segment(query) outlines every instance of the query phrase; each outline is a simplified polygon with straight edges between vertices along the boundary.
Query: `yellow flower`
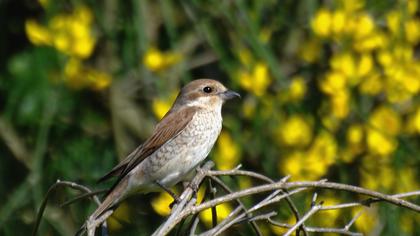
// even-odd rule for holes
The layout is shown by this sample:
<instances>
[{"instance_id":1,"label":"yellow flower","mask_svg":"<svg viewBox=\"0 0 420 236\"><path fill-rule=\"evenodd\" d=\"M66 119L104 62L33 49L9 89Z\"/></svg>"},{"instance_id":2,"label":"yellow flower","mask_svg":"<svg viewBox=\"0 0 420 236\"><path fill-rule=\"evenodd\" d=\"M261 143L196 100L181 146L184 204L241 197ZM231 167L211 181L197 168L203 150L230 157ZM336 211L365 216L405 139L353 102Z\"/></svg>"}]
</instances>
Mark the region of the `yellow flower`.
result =
<instances>
[{"instance_id":1,"label":"yellow flower","mask_svg":"<svg viewBox=\"0 0 420 236\"><path fill-rule=\"evenodd\" d=\"M355 224L356 228L364 234L365 234L369 235L372 231L379 223L378 218L379 220L379 218L376 207L364 207L362 208L352 208L353 217L355 217L363 208L363 211L360 216L356 221Z\"/></svg>"},{"instance_id":2,"label":"yellow flower","mask_svg":"<svg viewBox=\"0 0 420 236\"><path fill-rule=\"evenodd\" d=\"M289 88L287 92L288 98L288 100L293 101L299 101L303 99L307 90L306 83L303 77L299 76L292 78L291 85L290 83Z\"/></svg>"},{"instance_id":3,"label":"yellow flower","mask_svg":"<svg viewBox=\"0 0 420 236\"><path fill-rule=\"evenodd\" d=\"M359 77L363 77L366 76L372 71L373 67L373 61L372 57L370 53L366 53L362 55L361 56L357 67L358 75Z\"/></svg>"},{"instance_id":4,"label":"yellow flower","mask_svg":"<svg viewBox=\"0 0 420 236\"><path fill-rule=\"evenodd\" d=\"M408 0L407 2L407 6L408 12L409 14L414 15L418 9L418 4L419 6L418 0Z\"/></svg>"},{"instance_id":5,"label":"yellow flower","mask_svg":"<svg viewBox=\"0 0 420 236\"><path fill-rule=\"evenodd\" d=\"M332 13L328 10L324 8L320 8L317 12L311 22L312 29L314 33L322 37L326 37L330 35L331 28L332 22Z\"/></svg>"},{"instance_id":6,"label":"yellow flower","mask_svg":"<svg viewBox=\"0 0 420 236\"><path fill-rule=\"evenodd\" d=\"M360 144L363 140L363 136L364 130L362 125L358 124L353 124L348 128L347 132L346 137L348 143L353 144Z\"/></svg>"},{"instance_id":7,"label":"yellow flower","mask_svg":"<svg viewBox=\"0 0 420 236\"><path fill-rule=\"evenodd\" d=\"M393 153L396 149L398 144L394 138L385 134L384 133L372 128L368 128L367 131L367 144L369 151L371 154L375 154L381 156L387 156Z\"/></svg>"},{"instance_id":8,"label":"yellow flower","mask_svg":"<svg viewBox=\"0 0 420 236\"><path fill-rule=\"evenodd\" d=\"M389 51L385 50L381 50L377 55L377 58L380 64L385 67L391 65L394 61L394 59L392 55Z\"/></svg>"},{"instance_id":9,"label":"yellow flower","mask_svg":"<svg viewBox=\"0 0 420 236\"><path fill-rule=\"evenodd\" d=\"M398 114L394 111L388 107L383 106L376 109L372 114L369 119L369 124L370 126L367 130L367 143L370 153L375 154L382 156L387 156L393 153L397 147L398 143L395 139L394 136L398 134L401 129L401 120Z\"/></svg>"},{"instance_id":10,"label":"yellow flower","mask_svg":"<svg viewBox=\"0 0 420 236\"><path fill-rule=\"evenodd\" d=\"M214 160L218 169L223 170L228 170L233 168L239 164L240 154L240 148L238 144L236 144L228 132L224 131L223 130L219 137L217 143L217 148L215 152L215 155Z\"/></svg>"},{"instance_id":11,"label":"yellow flower","mask_svg":"<svg viewBox=\"0 0 420 236\"><path fill-rule=\"evenodd\" d=\"M353 162L356 156L357 155L361 153L360 149L350 148L344 148L340 149L338 154L338 158L345 163L349 163Z\"/></svg>"},{"instance_id":12,"label":"yellow flower","mask_svg":"<svg viewBox=\"0 0 420 236\"><path fill-rule=\"evenodd\" d=\"M352 13L361 9L364 7L365 1L363 0L354 0L350 1L346 0L340 0L339 2L343 9L347 12Z\"/></svg>"},{"instance_id":13,"label":"yellow flower","mask_svg":"<svg viewBox=\"0 0 420 236\"><path fill-rule=\"evenodd\" d=\"M30 41L36 45L52 45L58 50L70 56L84 59L90 56L96 43L96 38L91 34L92 15L90 9L84 6L77 6L71 14L62 14L54 16L48 23L48 27L41 26L35 22L30 20L26 22L26 31Z\"/></svg>"},{"instance_id":14,"label":"yellow flower","mask_svg":"<svg viewBox=\"0 0 420 236\"><path fill-rule=\"evenodd\" d=\"M93 51L94 47L96 43L96 38L91 34L92 15L91 10L84 6L80 6L75 9L73 13L69 15L58 15L52 18L49 23L49 27L51 31L54 35L53 39L53 43L56 48L64 53L78 57L82 58L86 58L90 56Z\"/></svg>"},{"instance_id":15,"label":"yellow flower","mask_svg":"<svg viewBox=\"0 0 420 236\"><path fill-rule=\"evenodd\" d=\"M34 20L27 20L25 23L25 30L30 42L36 45L46 45L50 44L51 38L51 36L47 28L39 24Z\"/></svg>"},{"instance_id":16,"label":"yellow flower","mask_svg":"<svg viewBox=\"0 0 420 236\"><path fill-rule=\"evenodd\" d=\"M355 39L360 39L368 36L374 31L375 27L373 20L368 14L362 13L355 18L355 22L353 35Z\"/></svg>"},{"instance_id":17,"label":"yellow flower","mask_svg":"<svg viewBox=\"0 0 420 236\"><path fill-rule=\"evenodd\" d=\"M362 158L362 162L361 166L362 166L360 174L361 182L362 187L369 189L382 191L387 190L385 191L390 191L393 186L398 183L396 178L397 174L394 167L390 164L389 159L379 158L375 155L367 155Z\"/></svg>"},{"instance_id":18,"label":"yellow flower","mask_svg":"<svg viewBox=\"0 0 420 236\"><path fill-rule=\"evenodd\" d=\"M273 234L277 236L281 236L285 234L286 233L288 229L286 228L281 227L271 224L269 224L271 230ZM296 224L296 218L293 216L292 216L288 218L288 219L285 223L292 225ZM272 235L269 233L264 233L261 235ZM293 236L297 235L294 233L292 233Z\"/></svg>"},{"instance_id":19,"label":"yellow flower","mask_svg":"<svg viewBox=\"0 0 420 236\"><path fill-rule=\"evenodd\" d=\"M401 128L401 119L398 113L397 113L392 109L386 106L382 106L374 110L369 119L369 123L372 127L381 131L389 135L393 135L393 136L397 135L400 132Z\"/></svg>"},{"instance_id":20,"label":"yellow flower","mask_svg":"<svg viewBox=\"0 0 420 236\"><path fill-rule=\"evenodd\" d=\"M387 25L391 32L395 35L399 35L401 27L401 16L400 12L394 10L389 12L386 17L387 23Z\"/></svg>"},{"instance_id":21,"label":"yellow flower","mask_svg":"<svg viewBox=\"0 0 420 236\"><path fill-rule=\"evenodd\" d=\"M309 150L308 155L309 153L308 158L311 160L315 160L320 163L322 163L327 166L332 165L336 157L337 151L337 144L334 137L329 132L323 131L319 134L318 134Z\"/></svg>"},{"instance_id":22,"label":"yellow flower","mask_svg":"<svg viewBox=\"0 0 420 236\"><path fill-rule=\"evenodd\" d=\"M69 87L76 89L80 89L86 87L87 81L85 76L84 75L84 71L85 71L81 61L75 58L70 58L67 62L64 69L65 80Z\"/></svg>"},{"instance_id":23,"label":"yellow flower","mask_svg":"<svg viewBox=\"0 0 420 236\"><path fill-rule=\"evenodd\" d=\"M359 89L362 94L375 95L379 94L382 91L383 87L383 83L378 73L374 73L370 75L363 80L362 81L359 87Z\"/></svg>"},{"instance_id":24,"label":"yellow flower","mask_svg":"<svg viewBox=\"0 0 420 236\"><path fill-rule=\"evenodd\" d=\"M107 219L107 223L110 230L111 231L117 231L121 229L124 225L123 222L128 223L131 221L129 220L130 214L130 209L128 205L128 204L123 202L123 203L119 205L112 215L112 216Z\"/></svg>"},{"instance_id":25,"label":"yellow flower","mask_svg":"<svg viewBox=\"0 0 420 236\"><path fill-rule=\"evenodd\" d=\"M305 157L305 153L300 151L296 151L283 157L281 162L279 162L278 167L279 172L287 175L291 175L292 180L302 180L306 177L302 175L304 174L302 170L304 166Z\"/></svg>"},{"instance_id":26,"label":"yellow flower","mask_svg":"<svg viewBox=\"0 0 420 236\"><path fill-rule=\"evenodd\" d=\"M282 143L288 146L299 147L303 147L309 144L312 138L312 130L311 126L308 121L307 121L301 116L297 115L293 115L282 123L278 130L279 137Z\"/></svg>"},{"instance_id":27,"label":"yellow flower","mask_svg":"<svg viewBox=\"0 0 420 236\"><path fill-rule=\"evenodd\" d=\"M169 206L174 200L171 195L164 191L165 192L161 192L158 197L154 198L151 202L151 205L155 212L162 216L168 216L171 210Z\"/></svg>"},{"instance_id":28,"label":"yellow flower","mask_svg":"<svg viewBox=\"0 0 420 236\"><path fill-rule=\"evenodd\" d=\"M325 75L325 77L320 83L320 87L323 92L330 95L334 95L337 91L340 91L346 88L347 81L345 76L343 73L336 71L331 71Z\"/></svg>"},{"instance_id":29,"label":"yellow flower","mask_svg":"<svg viewBox=\"0 0 420 236\"><path fill-rule=\"evenodd\" d=\"M88 69L85 74L86 78L89 82L89 85L88 85L91 89L99 91L108 88L111 83L112 79L110 75L106 73L96 70L92 69Z\"/></svg>"},{"instance_id":30,"label":"yellow flower","mask_svg":"<svg viewBox=\"0 0 420 236\"><path fill-rule=\"evenodd\" d=\"M349 78L356 75L356 65L354 57L351 53L347 52L343 53L337 54L333 56L333 57L330 61L330 65L334 71L338 71L342 72L345 77Z\"/></svg>"},{"instance_id":31,"label":"yellow flower","mask_svg":"<svg viewBox=\"0 0 420 236\"><path fill-rule=\"evenodd\" d=\"M348 163L352 161L353 161L355 156L361 154L364 150L364 129L362 125L358 124L353 124L347 129L346 138L347 144L346 148L340 150L340 156L339 154L340 159Z\"/></svg>"},{"instance_id":32,"label":"yellow flower","mask_svg":"<svg viewBox=\"0 0 420 236\"><path fill-rule=\"evenodd\" d=\"M108 74L89 67L85 67L80 60L75 58L70 58L66 64L64 70L65 80L70 87L76 89L89 88L93 90L102 90L108 88L112 80L111 76Z\"/></svg>"},{"instance_id":33,"label":"yellow flower","mask_svg":"<svg viewBox=\"0 0 420 236\"><path fill-rule=\"evenodd\" d=\"M152 109L157 119L162 119L167 112L168 112L176 98L177 94L176 92L171 92L169 97L163 98L157 98L153 100L152 105Z\"/></svg>"},{"instance_id":34,"label":"yellow flower","mask_svg":"<svg viewBox=\"0 0 420 236\"><path fill-rule=\"evenodd\" d=\"M380 48L384 48L388 43L388 38L383 33L376 31L372 32L372 33L365 37L357 39L354 40L353 45L356 51L361 52L369 52L376 49Z\"/></svg>"},{"instance_id":35,"label":"yellow flower","mask_svg":"<svg viewBox=\"0 0 420 236\"><path fill-rule=\"evenodd\" d=\"M399 62L411 62L414 54L413 48L408 45L403 44L405 45L399 44L401 45L396 45L393 49L392 53L394 58Z\"/></svg>"},{"instance_id":36,"label":"yellow flower","mask_svg":"<svg viewBox=\"0 0 420 236\"><path fill-rule=\"evenodd\" d=\"M224 203L216 206L217 216L217 221L219 222L226 218L232 211L232 208L229 203ZM203 221L205 225L210 226L212 223L212 216L211 209L209 209L202 211L199 215L201 220Z\"/></svg>"},{"instance_id":37,"label":"yellow flower","mask_svg":"<svg viewBox=\"0 0 420 236\"><path fill-rule=\"evenodd\" d=\"M400 63L393 65L388 66L385 70L385 74L387 75L385 82L386 88L387 98L390 102L395 103L399 103L407 101L411 99L415 95L419 92L420 88L420 81L419 77L420 73L416 69L416 65L415 61L411 61L406 63Z\"/></svg>"},{"instance_id":38,"label":"yellow flower","mask_svg":"<svg viewBox=\"0 0 420 236\"><path fill-rule=\"evenodd\" d=\"M252 119L255 113L256 108L257 104L257 102L255 98L253 97L246 97L244 101L243 102L242 109L242 113L246 119Z\"/></svg>"},{"instance_id":39,"label":"yellow flower","mask_svg":"<svg viewBox=\"0 0 420 236\"><path fill-rule=\"evenodd\" d=\"M238 77L240 85L245 89L251 92L257 96L261 96L265 94L266 90L269 85L271 81L269 74L267 65L264 63L260 62L255 65L252 70L251 73L245 70L240 71Z\"/></svg>"},{"instance_id":40,"label":"yellow flower","mask_svg":"<svg viewBox=\"0 0 420 236\"><path fill-rule=\"evenodd\" d=\"M317 217L313 219L317 222L317 226L322 227L335 227L336 225L336 221L340 215L340 210L329 210L327 211L322 211L318 212L318 217ZM339 204L339 202L334 196L330 195L328 196L318 196L318 201L322 201L324 202L323 206L333 206Z\"/></svg>"},{"instance_id":41,"label":"yellow flower","mask_svg":"<svg viewBox=\"0 0 420 236\"><path fill-rule=\"evenodd\" d=\"M172 52L162 52L157 49L152 47L145 54L143 58L143 64L150 70L154 72L160 71L166 69L171 66L179 62L182 58L180 54Z\"/></svg>"},{"instance_id":42,"label":"yellow flower","mask_svg":"<svg viewBox=\"0 0 420 236\"><path fill-rule=\"evenodd\" d=\"M330 165L333 164L337 153L337 145L332 135L324 131L322 131L315 139L313 143L307 152L301 151L294 151L290 153L283 157L281 161L278 165L278 170L285 174L290 174L294 180L313 180L318 179L322 176L326 174Z\"/></svg>"},{"instance_id":43,"label":"yellow flower","mask_svg":"<svg viewBox=\"0 0 420 236\"><path fill-rule=\"evenodd\" d=\"M419 19L411 19L404 23L404 27L407 40L407 41L413 45L415 45L419 42L420 38L420 23Z\"/></svg>"},{"instance_id":44,"label":"yellow flower","mask_svg":"<svg viewBox=\"0 0 420 236\"><path fill-rule=\"evenodd\" d=\"M420 185L416 176L417 168L415 167L408 167L406 166L398 171L398 175L396 175L398 184L396 186L396 192L405 192L414 191L420 187L419 185Z\"/></svg>"},{"instance_id":45,"label":"yellow flower","mask_svg":"<svg viewBox=\"0 0 420 236\"><path fill-rule=\"evenodd\" d=\"M348 91L349 90L340 90L330 97L332 109L332 114L337 118L342 119L346 117L347 117L350 108L349 105L350 95Z\"/></svg>"},{"instance_id":46,"label":"yellow flower","mask_svg":"<svg viewBox=\"0 0 420 236\"><path fill-rule=\"evenodd\" d=\"M331 29L334 34L339 35L345 30L346 26L346 21L347 16L345 12L341 10L338 10L334 12L333 11L332 16Z\"/></svg>"}]
</instances>

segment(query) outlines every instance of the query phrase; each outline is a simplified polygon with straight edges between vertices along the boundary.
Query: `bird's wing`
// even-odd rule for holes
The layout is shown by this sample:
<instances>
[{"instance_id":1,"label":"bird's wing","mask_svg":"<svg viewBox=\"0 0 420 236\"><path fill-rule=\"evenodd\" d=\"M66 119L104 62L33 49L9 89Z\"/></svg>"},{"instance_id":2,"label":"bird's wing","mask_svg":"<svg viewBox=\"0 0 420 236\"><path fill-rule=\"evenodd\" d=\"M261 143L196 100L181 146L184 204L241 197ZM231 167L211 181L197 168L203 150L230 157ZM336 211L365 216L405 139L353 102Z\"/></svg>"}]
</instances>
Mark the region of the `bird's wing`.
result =
<instances>
[{"instance_id":1,"label":"bird's wing","mask_svg":"<svg viewBox=\"0 0 420 236\"><path fill-rule=\"evenodd\" d=\"M129 163L142 151L143 145L144 144L141 144L125 158L110 171L100 178L97 182L99 183L109 179L116 176L119 176L123 170L127 167L128 163Z\"/></svg>"},{"instance_id":2,"label":"bird's wing","mask_svg":"<svg viewBox=\"0 0 420 236\"><path fill-rule=\"evenodd\" d=\"M116 166L109 172L101 178L100 177L99 181L103 181L108 179L114 176L118 176L118 180L116 182L114 186L123 178L134 168L146 158L149 156L161 146L175 137L183 130L192 119L197 110L197 107L186 107L175 111L171 111L167 113L163 119L158 123L151 137L147 139L144 143L137 148L124 159L121 163Z\"/></svg>"}]
</instances>

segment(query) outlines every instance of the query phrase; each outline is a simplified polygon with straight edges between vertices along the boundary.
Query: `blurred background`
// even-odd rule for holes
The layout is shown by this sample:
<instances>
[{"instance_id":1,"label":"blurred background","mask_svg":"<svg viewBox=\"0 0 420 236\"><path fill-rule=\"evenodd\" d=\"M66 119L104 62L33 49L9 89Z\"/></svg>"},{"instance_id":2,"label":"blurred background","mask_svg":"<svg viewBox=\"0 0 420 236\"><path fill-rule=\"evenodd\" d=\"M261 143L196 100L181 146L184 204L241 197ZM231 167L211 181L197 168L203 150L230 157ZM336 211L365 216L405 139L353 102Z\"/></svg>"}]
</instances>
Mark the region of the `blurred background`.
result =
<instances>
[{"instance_id":1,"label":"blurred background","mask_svg":"<svg viewBox=\"0 0 420 236\"><path fill-rule=\"evenodd\" d=\"M210 1L188 0L130 1L104 0L23 1L1 0L0 5L0 197L0 235L28 235L31 231L37 211L47 190L57 179L74 181L100 190L113 183L98 185L94 182L150 135L154 125L168 110L181 86L193 79L205 77L219 80L228 87L241 93L242 98L225 105L223 131L210 156L220 171L243 164L243 168L259 172L275 179L291 174L291 180L317 180L323 178L392 194L420 189L420 53L420 6L417 0L380 1L362 0L313 1L273 0L248 1L244 0ZM157 193L137 197L122 204L108 223L112 235L149 235L164 219L169 212L170 196ZM370 235L420 235L420 214L382 203L365 210L352 229ZM60 207L61 203L77 195L78 191L62 188L54 192L45 213L39 235L73 235L96 205L84 199L68 207ZM363 208L324 212L308 221L307 225L323 227L342 227ZM336 204L364 198L340 192L319 191L319 199L328 204ZM257 183L242 177L224 179L233 189L242 189ZM277 220L293 224L294 220L286 204L278 204ZM309 209L311 193L296 197L296 203L302 212ZM265 235L280 235L284 230L265 223L260 223ZM232 235L249 235L253 231L246 225L236 227ZM225 217L234 206L226 203L218 208L219 218ZM210 225L210 214L206 212L200 215L203 230ZM409 199L420 204L418 197ZM254 199L248 199L244 202L249 205Z\"/></svg>"}]
</instances>

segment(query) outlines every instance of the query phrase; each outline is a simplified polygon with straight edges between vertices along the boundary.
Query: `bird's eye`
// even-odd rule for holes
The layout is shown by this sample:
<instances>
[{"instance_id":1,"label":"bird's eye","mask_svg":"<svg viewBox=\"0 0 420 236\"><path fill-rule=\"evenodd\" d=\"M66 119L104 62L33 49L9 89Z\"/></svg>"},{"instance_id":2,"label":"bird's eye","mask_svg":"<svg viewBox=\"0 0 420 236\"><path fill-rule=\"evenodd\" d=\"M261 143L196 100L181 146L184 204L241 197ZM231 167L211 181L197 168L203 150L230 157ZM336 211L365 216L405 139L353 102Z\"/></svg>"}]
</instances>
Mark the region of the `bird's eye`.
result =
<instances>
[{"instance_id":1,"label":"bird's eye","mask_svg":"<svg viewBox=\"0 0 420 236\"><path fill-rule=\"evenodd\" d=\"M203 88L203 91L206 93L211 93L213 90L211 87L207 86Z\"/></svg>"}]
</instances>

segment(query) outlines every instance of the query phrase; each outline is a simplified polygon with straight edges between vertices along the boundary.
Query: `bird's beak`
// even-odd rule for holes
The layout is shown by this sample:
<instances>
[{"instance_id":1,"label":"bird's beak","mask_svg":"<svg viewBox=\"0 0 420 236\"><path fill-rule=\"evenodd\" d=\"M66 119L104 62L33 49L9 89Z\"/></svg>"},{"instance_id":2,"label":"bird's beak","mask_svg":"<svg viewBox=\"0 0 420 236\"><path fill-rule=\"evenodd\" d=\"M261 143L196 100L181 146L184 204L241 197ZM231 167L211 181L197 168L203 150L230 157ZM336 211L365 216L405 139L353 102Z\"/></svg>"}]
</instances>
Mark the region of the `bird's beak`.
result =
<instances>
[{"instance_id":1,"label":"bird's beak","mask_svg":"<svg viewBox=\"0 0 420 236\"><path fill-rule=\"evenodd\" d=\"M220 94L223 100L229 100L236 97L240 98L241 97L240 94L234 91L230 90L227 90L225 91Z\"/></svg>"}]
</instances>

